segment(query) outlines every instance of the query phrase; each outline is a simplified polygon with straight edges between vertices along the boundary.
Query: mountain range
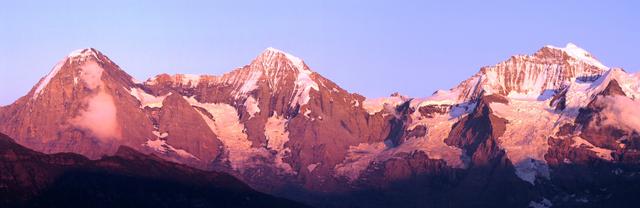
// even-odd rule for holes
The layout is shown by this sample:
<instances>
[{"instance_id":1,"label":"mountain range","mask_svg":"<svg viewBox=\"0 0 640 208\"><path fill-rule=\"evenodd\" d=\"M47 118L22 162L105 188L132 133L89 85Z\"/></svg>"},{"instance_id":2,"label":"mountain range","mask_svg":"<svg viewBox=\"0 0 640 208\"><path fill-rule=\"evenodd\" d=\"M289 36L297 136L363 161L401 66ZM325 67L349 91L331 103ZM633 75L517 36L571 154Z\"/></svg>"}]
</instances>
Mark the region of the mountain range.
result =
<instances>
[{"instance_id":1,"label":"mountain range","mask_svg":"<svg viewBox=\"0 0 640 208\"><path fill-rule=\"evenodd\" d=\"M570 43L563 47L545 46L531 55L516 55L495 65L483 67L474 75L448 90L438 90L428 97L412 98L395 93L387 97L372 99L346 90L311 69L302 59L274 48L266 49L247 65L218 76L211 75L161 74L144 81L135 80L105 55L93 48L81 49L67 55L25 95L10 105L0 107L0 131L14 139L16 143L37 151L28 153L48 162L39 167L59 166L66 161L94 170L115 169L119 173L145 169L155 178L155 171L166 172L153 163L177 167L178 180L184 177L213 184L219 183L208 174L225 174L223 181L249 185L251 189L318 207L630 207L640 201L633 196L640 188L640 74L631 74L619 68L605 66L586 50ZM36 193L41 184L19 188ZM144 162L126 162L127 157L144 158ZM5 194L20 193L10 189Z\"/></svg>"}]
</instances>

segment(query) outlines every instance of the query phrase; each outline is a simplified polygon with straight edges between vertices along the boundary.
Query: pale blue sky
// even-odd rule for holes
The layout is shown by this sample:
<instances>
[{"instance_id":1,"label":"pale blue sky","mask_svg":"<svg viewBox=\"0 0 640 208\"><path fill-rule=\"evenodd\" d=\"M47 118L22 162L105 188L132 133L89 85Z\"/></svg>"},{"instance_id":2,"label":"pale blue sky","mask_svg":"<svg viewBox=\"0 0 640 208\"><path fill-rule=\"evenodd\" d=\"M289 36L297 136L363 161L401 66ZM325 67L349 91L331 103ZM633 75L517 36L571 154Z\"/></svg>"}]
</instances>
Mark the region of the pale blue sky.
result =
<instances>
[{"instance_id":1,"label":"pale blue sky","mask_svg":"<svg viewBox=\"0 0 640 208\"><path fill-rule=\"evenodd\" d=\"M10 1L0 2L0 105L8 104L23 95L65 55L78 48L94 47L103 52L135 78L142 80L160 73L221 74L248 63L264 49L271 46L301 57L315 71L336 82L347 90L371 97L385 96L395 91L411 96L420 97L428 96L436 89L448 89L473 74L482 66L495 64L515 54L529 54L548 44L563 46L568 42L573 42L591 52L606 65L623 67L628 71L637 71L640 67L638 52L640 48L640 4L629 1L450 1L334 1L173 1L134 1Z\"/></svg>"}]
</instances>

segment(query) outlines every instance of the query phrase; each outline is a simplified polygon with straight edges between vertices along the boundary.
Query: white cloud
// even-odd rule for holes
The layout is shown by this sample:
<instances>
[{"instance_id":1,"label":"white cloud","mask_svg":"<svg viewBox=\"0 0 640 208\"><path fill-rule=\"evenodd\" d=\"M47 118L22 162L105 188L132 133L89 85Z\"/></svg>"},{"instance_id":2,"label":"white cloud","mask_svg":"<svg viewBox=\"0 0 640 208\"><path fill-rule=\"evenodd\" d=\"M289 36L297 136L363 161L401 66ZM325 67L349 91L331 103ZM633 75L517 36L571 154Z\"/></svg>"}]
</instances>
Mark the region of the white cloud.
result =
<instances>
[{"instance_id":1,"label":"white cloud","mask_svg":"<svg viewBox=\"0 0 640 208\"><path fill-rule=\"evenodd\" d=\"M599 99L599 104L604 107L603 111L601 113L606 117L603 122L603 125L607 125L618 126L624 129L631 130L640 131L640 102L636 101L624 96L606 96Z\"/></svg>"},{"instance_id":2,"label":"white cloud","mask_svg":"<svg viewBox=\"0 0 640 208\"><path fill-rule=\"evenodd\" d=\"M93 90L102 85L101 77L104 70L100 67L100 65L94 62L86 62L81 68L80 75L83 81L86 83L89 88Z\"/></svg>"},{"instance_id":3,"label":"white cloud","mask_svg":"<svg viewBox=\"0 0 640 208\"><path fill-rule=\"evenodd\" d=\"M101 89L95 96L91 97L87 100L87 108L81 112L79 116L72 119L71 124L80 128L89 130L94 136L103 141L107 141L111 139L121 139L121 133L120 128L116 119L116 114L117 110L112 96L103 90Z\"/></svg>"},{"instance_id":4,"label":"white cloud","mask_svg":"<svg viewBox=\"0 0 640 208\"><path fill-rule=\"evenodd\" d=\"M80 112L80 115L70 120L70 123L74 126L84 129L89 130L94 136L102 141L108 141L112 139L121 139L121 130L116 118L117 109L113 98L104 88L104 83L101 79L104 70L96 63L92 62L87 62L82 67L80 74L82 80L86 83L88 88L97 93L86 100L85 99L86 109Z\"/></svg>"}]
</instances>

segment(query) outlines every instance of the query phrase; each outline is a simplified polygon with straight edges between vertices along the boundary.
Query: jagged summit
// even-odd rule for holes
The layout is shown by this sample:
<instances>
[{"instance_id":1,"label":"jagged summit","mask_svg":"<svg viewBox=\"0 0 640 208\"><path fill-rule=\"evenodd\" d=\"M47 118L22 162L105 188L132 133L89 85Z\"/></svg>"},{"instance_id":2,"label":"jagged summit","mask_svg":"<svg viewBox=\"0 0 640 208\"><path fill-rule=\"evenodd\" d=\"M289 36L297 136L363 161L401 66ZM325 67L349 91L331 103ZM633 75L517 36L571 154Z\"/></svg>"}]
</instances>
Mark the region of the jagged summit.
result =
<instances>
[{"instance_id":1,"label":"jagged summit","mask_svg":"<svg viewBox=\"0 0 640 208\"><path fill-rule=\"evenodd\" d=\"M92 56L96 56L102 53L97 50L98 49L92 48L81 48L83 49L78 49L73 51L70 53L69 53L67 57L83 57Z\"/></svg>"},{"instance_id":2,"label":"jagged summit","mask_svg":"<svg viewBox=\"0 0 640 208\"><path fill-rule=\"evenodd\" d=\"M294 68L300 71L304 70L308 70L303 60L291 54L275 48L269 47L262 52L254 61L253 63L259 63L264 65L270 68L276 67L280 64L284 64L285 62L289 62Z\"/></svg>"},{"instance_id":3,"label":"jagged summit","mask_svg":"<svg viewBox=\"0 0 640 208\"><path fill-rule=\"evenodd\" d=\"M102 54L97 50L93 48L84 48L75 50L70 53L56 64L53 68L39 83L36 88L34 92L34 98L37 98L41 93L43 89L47 86L51 79L55 77L67 63L75 63L84 62L88 57L92 57L96 60L100 60L99 58Z\"/></svg>"},{"instance_id":4,"label":"jagged summit","mask_svg":"<svg viewBox=\"0 0 640 208\"><path fill-rule=\"evenodd\" d=\"M105 64L114 64L110 59L101 52L98 50L94 48L82 48L73 51L66 56L65 59L68 59L70 63L75 64L83 64L84 62L92 60L98 63Z\"/></svg>"},{"instance_id":5,"label":"jagged summit","mask_svg":"<svg viewBox=\"0 0 640 208\"><path fill-rule=\"evenodd\" d=\"M280 53L289 54L279 49L273 47L269 47L267 48L262 52L273 52Z\"/></svg>"},{"instance_id":6,"label":"jagged summit","mask_svg":"<svg viewBox=\"0 0 640 208\"><path fill-rule=\"evenodd\" d=\"M298 57L286 52L272 47L269 47L263 51L263 54L267 53L268 54L274 53L279 54L284 54L288 60L295 62L303 62L301 58Z\"/></svg>"},{"instance_id":7,"label":"jagged summit","mask_svg":"<svg viewBox=\"0 0 640 208\"><path fill-rule=\"evenodd\" d=\"M55 86L60 86L69 85L78 86L82 83L86 84L91 89L95 89L101 82L103 72L121 81L128 82L131 80L130 76L123 71L112 61L110 59L95 48L81 48L73 51L61 59L45 77L43 77L35 88L32 98L35 99L39 97L51 82L56 79L63 79L60 81L56 82Z\"/></svg>"},{"instance_id":8,"label":"jagged summit","mask_svg":"<svg viewBox=\"0 0 640 208\"><path fill-rule=\"evenodd\" d=\"M597 60L588 52L572 43L568 43L565 47L559 47L546 45L531 55L516 55L495 65L483 67L476 74L450 90L443 90L424 100L425 103L450 103L460 103L476 99L483 93L488 94L498 94L515 98L534 100L547 98L551 94L577 79L592 80L606 73L609 69Z\"/></svg>"},{"instance_id":9,"label":"jagged summit","mask_svg":"<svg viewBox=\"0 0 640 208\"><path fill-rule=\"evenodd\" d=\"M571 43L567 43L565 47L559 47L551 45L546 45L545 48L547 48L555 50L559 50L565 53L569 56L577 60L596 67L606 70L610 69L598 60L590 53L584 49L570 42Z\"/></svg>"},{"instance_id":10,"label":"jagged summit","mask_svg":"<svg viewBox=\"0 0 640 208\"><path fill-rule=\"evenodd\" d=\"M230 72L220 76L208 75L184 74L176 74L172 75L166 74L160 74L154 77L148 79L145 83L152 85L157 84L159 80L169 81L177 85L196 87L202 78L220 82L234 82L242 80L253 82L261 78L263 73L270 77L273 76L283 76L290 72L298 73L304 71L310 71L302 59L281 50L272 47L268 47L259 54L248 66L248 68L242 67L237 69L239 73ZM252 76L244 77L248 74ZM247 71L243 73L239 71ZM241 76L241 78L235 77L237 76Z\"/></svg>"},{"instance_id":11,"label":"jagged summit","mask_svg":"<svg viewBox=\"0 0 640 208\"><path fill-rule=\"evenodd\" d=\"M178 74L174 75L162 74L143 83L132 81L131 77L93 48L77 50L65 57L37 87L42 93L34 100L29 96L0 109L0 130L30 148L47 153L74 152L94 159L114 154L133 158L150 154L190 166L233 173L251 185L273 193L283 193L290 190L307 190L311 193L352 193L370 188L391 187L398 182L417 186L402 189L400 193L446 193L441 197L466 197L482 191L517 187L509 193L521 194L518 204L505 207L522 207L545 196L564 207L558 198L583 193L584 187L557 195L555 185L573 184L573 178L601 178L603 172L609 177L638 172L624 169L605 169L600 173L555 171L566 165L570 171L581 165L640 161L637 121L640 92L640 77L615 68L603 69L589 61L594 57L573 43L562 48L547 46L530 55L518 55L479 70L476 74L450 90L439 90L429 97L413 99L395 93L385 98L369 99L347 91L309 68L301 59L275 48L267 48L250 63L219 76ZM433 187L418 182L435 181L444 186ZM504 196L496 196L495 201L503 201ZM562 178L579 174L567 181ZM584 195L590 200L603 199ZM394 79L413 75L401 74ZM117 149L125 145L132 149ZM623 187L620 192L630 192Z\"/></svg>"},{"instance_id":12,"label":"jagged summit","mask_svg":"<svg viewBox=\"0 0 640 208\"><path fill-rule=\"evenodd\" d=\"M592 56L589 52L573 43L570 42L566 44L565 47L560 47L552 45L546 45L543 47L547 48L559 50L566 52L571 55L575 55L577 57L581 57L579 56L586 57L590 57Z\"/></svg>"}]
</instances>

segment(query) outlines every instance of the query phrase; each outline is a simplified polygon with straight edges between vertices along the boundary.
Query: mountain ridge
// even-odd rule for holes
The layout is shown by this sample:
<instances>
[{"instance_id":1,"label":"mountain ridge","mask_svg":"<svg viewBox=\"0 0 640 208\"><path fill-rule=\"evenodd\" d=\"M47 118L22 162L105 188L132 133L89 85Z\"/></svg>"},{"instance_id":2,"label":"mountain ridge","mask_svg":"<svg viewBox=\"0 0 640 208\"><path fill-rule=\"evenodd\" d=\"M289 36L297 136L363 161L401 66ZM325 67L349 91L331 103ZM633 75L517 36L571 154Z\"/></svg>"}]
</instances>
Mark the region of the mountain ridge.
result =
<instances>
[{"instance_id":1,"label":"mountain ridge","mask_svg":"<svg viewBox=\"0 0 640 208\"><path fill-rule=\"evenodd\" d=\"M354 206L365 197L404 193L393 184L419 180L432 186L407 186L418 193L445 190L441 197L460 198L453 206L481 206L510 207L549 202L555 205L571 204L584 197L606 203L608 199L569 187L558 189L557 185L570 180L554 173L554 169L569 171L568 166L577 165L589 167L589 161L600 161L606 170L627 169L631 171L636 164L636 141L640 141L635 120L623 118L619 113L640 114L632 110L640 94L640 78L621 69L605 67L589 53L571 43L563 48L546 45L532 55L516 55L495 65L483 67L474 75L448 90L440 90L425 98L410 98L397 94L377 99L369 99L356 93L351 93L311 69L300 58L273 48L266 49L248 64L221 75L158 75L139 83L94 48L79 51L82 61L65 63L36 98L26 96L0 110L0 129L28 147L47 153L76 152L92 158L116 154L122 144L144 153L153 153L164 159L202 169L230 173L260 191L307 202L317 206ZM408 207L423 204L442 206L447 201L435 198L374 197L369 205L385 204L404 198ZM514 188L512 193L489 191L509 187ZM600 128L610 129L600 135L593 132ZM479 191L484 197L464 196ZM501 203L501 197L510 197L511 201ZM493 180L490 185L477 180ZM619 88L607 87L615 82ZM433 183L442 178L442 184ZM336 200L328 203L327 197Z\"/></svg>"}]
</instances>

